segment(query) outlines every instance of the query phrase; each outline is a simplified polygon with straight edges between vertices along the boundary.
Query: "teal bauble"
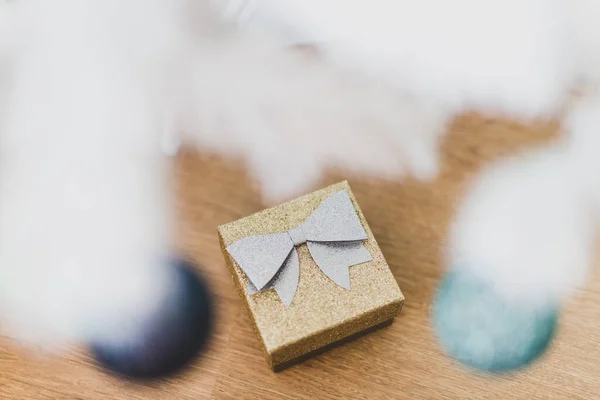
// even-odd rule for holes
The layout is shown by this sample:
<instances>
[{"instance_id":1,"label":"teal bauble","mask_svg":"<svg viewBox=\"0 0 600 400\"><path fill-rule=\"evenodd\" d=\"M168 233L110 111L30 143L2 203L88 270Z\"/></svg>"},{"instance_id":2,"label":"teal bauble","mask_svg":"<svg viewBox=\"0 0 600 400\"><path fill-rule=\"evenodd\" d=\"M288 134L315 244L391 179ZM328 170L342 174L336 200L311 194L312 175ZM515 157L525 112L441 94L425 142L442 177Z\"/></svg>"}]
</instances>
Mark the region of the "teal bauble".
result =
<instances>
[{"instance_id":1,"label":"teal bauble","mask_svg":"<svg viewBox=\"0 0 600 400\"><path fill-rule=\"evenodd\" d=\"M536 359L547 349L553 338L557 324L558 309L554 304L543 307L529 308L519 304L508 302L498 295L488 286L467 270L456 269L451 271L443 278L434 301L432 312L433 326L440 343L447 354L466 365L481 371L496 373L507 372L526 366Z\"/></svg>"}]
</instances>

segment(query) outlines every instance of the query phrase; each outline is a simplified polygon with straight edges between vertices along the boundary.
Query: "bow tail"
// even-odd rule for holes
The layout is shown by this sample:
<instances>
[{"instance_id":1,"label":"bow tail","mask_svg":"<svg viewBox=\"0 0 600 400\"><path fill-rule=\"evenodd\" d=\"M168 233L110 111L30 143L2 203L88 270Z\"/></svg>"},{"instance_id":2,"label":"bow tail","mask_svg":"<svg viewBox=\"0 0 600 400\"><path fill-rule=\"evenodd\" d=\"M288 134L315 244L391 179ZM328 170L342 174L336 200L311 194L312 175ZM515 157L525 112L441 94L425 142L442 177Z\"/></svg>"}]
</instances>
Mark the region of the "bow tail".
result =
<instances>
[{"instance_id":1,"label":"bow tail","mask_svg":"<svg viewBox=\"0 0 600 400\"><path fill-rule=\"evenodd\" d=\"M292 250L279 271L271 281L260 291L253 285L251 281L248 282L248 295L252 295L256 293L271 289L275 289L279 297L286 307L290 306L297 290L299 279L299 258L296 250Z\"/></svg>"},{"instance_id":2,"label":"bow tail","mask_svg":"<svg viewBox=\"0 0 600 400\"><path fill-rule=\"evenodd\" d=\"M324 273L338 285L350 290L350 284L349 267L358 264L372 260L372 257L367 248L360 242L308 242L307 245L312 256L316 264Z\"/></svg>"}]
</instances>

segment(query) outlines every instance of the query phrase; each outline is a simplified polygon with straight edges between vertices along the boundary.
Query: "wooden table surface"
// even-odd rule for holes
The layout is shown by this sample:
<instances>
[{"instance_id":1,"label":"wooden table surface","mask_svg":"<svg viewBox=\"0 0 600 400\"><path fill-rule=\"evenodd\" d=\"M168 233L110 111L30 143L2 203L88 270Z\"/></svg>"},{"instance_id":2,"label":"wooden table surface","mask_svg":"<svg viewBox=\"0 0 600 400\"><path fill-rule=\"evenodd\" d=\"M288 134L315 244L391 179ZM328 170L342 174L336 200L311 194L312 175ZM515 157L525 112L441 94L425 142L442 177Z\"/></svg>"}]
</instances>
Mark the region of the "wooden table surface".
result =
<instances>
[{"instance_id":1,"label":"wooden table surface","mask_svg":"<svg viewBox=\"0 0 600 400\"><path fill-rule=\"evenodd\" d=\"M268 369L241 305L219 249L216 226L264 208L256 191L238 163L211 156L182 155L178 160L177 177L180 184L180 243L198 262L209 279L218 298L218 318L217 329L208 353L180 377L164 382L142 385L119 381L98 371L86 356L78 352L62 357L40 357L17 347L8 340L0 341L0 399L170 399L346 399L600 399L600 280L595 279L564 308L557 339L548 353L530 369L511 376L489 377L466 371L442 354L433 337L429 324L428 313L433 292L441 271L440 258L448 225L467 178L487 162L522 147L547 141L556 134L553 125L526 126L468 115L457 121L444 145L444 169L438 180L427 185L411 181L389 182L332 174L318 186L348 178L379 243L407 300L401 315L393 325L332 350L277 374Z\"/></svg>"}]
</instances>

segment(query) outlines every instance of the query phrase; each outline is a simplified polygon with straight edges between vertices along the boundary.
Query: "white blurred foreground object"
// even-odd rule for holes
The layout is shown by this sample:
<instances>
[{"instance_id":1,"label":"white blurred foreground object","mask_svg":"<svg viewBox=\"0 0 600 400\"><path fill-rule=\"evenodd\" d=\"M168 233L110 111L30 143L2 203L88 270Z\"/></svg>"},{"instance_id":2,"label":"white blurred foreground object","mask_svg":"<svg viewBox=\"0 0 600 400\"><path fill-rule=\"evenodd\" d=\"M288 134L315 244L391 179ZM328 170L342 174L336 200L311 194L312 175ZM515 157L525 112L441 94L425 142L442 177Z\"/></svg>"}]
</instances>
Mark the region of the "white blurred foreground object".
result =
<instances>
[{"instance_id":1,"label":"white blurred foreground object","mask_svg":"<svg viewBox=\"0 0 600 400\"><path fill-rule=\"evenodd\" d=\"M434 323L439 339L447 351L467 365L492 372L502 372L525 366L539 357L550 343L556 329L557 315L562 302L587 280L597 236L598 209L600 205L597 152L600 147L600 101L589 104L578 105L566 123L567 137L552 145L498 163L479 176L460 208L451 231L449 259L450 271L442 280L434 308Z\"/></svg>"}]
</instances>

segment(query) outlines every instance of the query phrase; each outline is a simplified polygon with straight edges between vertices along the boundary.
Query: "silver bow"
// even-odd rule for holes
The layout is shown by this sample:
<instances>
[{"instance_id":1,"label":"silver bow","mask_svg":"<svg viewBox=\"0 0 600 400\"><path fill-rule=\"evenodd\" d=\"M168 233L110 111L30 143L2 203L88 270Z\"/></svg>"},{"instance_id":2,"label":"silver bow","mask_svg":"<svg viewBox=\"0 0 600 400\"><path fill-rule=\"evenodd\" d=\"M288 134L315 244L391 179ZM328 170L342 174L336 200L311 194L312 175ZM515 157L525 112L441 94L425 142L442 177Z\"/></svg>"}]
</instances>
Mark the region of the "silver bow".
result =
<instances>
[{"instance_id":1,"label":"silver bow","mask_svg":"<svg viewBox=\"0 0 600 400\"><path fill-rule=\"evenodd\" d=\"M299 257L293 247L306 243L313 260L322 271L339 286L350 289L349 267L373 259L361 241L366 240L367 236L346 190L335 193L325 199L303 224L286 232L246 237L231 244L226 249L249 279L248 293L252 294L274 288L286 307L291 304L298 286L299 276Z\"/></svg>"}]
</instances>

